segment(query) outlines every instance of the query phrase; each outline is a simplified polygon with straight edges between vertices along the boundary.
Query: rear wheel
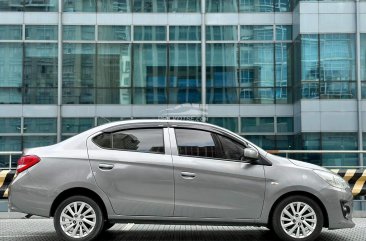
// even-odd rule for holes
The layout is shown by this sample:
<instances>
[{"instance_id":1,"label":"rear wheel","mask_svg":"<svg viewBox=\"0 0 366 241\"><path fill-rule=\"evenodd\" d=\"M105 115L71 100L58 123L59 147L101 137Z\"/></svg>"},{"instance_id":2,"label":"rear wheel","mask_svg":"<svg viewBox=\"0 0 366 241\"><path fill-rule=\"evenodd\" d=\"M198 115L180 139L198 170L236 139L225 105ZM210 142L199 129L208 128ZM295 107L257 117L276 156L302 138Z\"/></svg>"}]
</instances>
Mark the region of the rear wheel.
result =
<instances>
[{"instance_id":1,"label":"rear wheel","mask_svg":"<svg viewBox=\"0 0 366 241\"><path fill-rule=\"evenodd\" d=\"M306 241L312 241L316 239L319 235L322 229L324 220L323 214L321 209L317 203L310 198L303 196L294 196L283 199L276 207L273 214L272 220L272 224L273 230L277 235L281 239L287 241L295 241L299 240Z\"/></svg>"},{"instance_id":2,"label":"rear wheel","mask_svg":"<svg viewBox=\"0 0 366 241\"><path fill-rule=\"evenodd\" d=\"M88 197L82 196L73 196L65 200L57 207L54 218L54 224L57 234L61 236L65 240L72 241L76 240L83 241L89 241L94 239L100 234L103 229L104 222L103 218L103 214L100 207L95 201Z\"/></svg>"}]
</instances>

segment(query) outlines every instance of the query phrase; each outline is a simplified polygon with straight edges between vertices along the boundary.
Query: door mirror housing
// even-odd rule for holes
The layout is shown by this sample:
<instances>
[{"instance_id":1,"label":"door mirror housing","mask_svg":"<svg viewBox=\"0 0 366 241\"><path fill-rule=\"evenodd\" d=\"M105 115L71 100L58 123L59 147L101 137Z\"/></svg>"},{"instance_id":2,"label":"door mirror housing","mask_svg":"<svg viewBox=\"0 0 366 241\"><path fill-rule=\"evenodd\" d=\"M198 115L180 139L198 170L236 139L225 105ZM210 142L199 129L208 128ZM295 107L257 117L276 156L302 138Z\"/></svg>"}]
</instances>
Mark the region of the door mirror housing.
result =
<instances>
[{"instance_id":1,"label":"door mirror housing","mask_svg":"<svg viewBox=\"0 0 366 241\"><path fill-rule=\"evenodd\" d=\"M255 161L259 159L259 154L257 150L253 148L246 148L245 147L243 157L245 158L243 158L244 160L242 161L246 162L250 162Z\"/></svg>"}]
</instances>

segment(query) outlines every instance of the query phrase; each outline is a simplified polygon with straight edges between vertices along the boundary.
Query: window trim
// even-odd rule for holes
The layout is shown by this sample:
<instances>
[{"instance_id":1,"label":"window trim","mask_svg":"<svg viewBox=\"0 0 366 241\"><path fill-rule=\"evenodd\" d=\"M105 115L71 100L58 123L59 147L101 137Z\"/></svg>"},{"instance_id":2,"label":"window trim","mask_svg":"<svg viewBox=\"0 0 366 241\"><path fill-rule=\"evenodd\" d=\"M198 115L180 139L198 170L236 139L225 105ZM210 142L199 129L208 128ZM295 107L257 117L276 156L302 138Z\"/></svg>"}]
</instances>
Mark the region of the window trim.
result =
<instances>
[{"instance_id":1,"label":"window trim","mask_svg":"<svg viewBox=\"0 0 366 241\"><path fill-rule=\"evenodd\" d=\"M126 152L133 152L137 153L152 154L167 155L166 150L164 134L164 127L133 127L129 128L126 128L118 130L112 132L102 130L102 131L91 137L91 142L97 146L98 147L105 150L119 151ZM160 129L162 133L163 152L146 152L134 150L125 149L109 148L103 147L98 144L93 139L103 134L110 134L112 138L112 134L124 131L133 130L142 130L144 129Z\"/></svg>"},{"instance_id":2,"label":"window trim","mask_svg":"<svg viewBox=\"0 0 366 241\"><path fill-rule=\"evenodd\" d=\"M244 163L243 161L239 160L228 159L224 158L224 154L221 141L219 140L218 135L220 135L227 138L232 141L237 143L240 144L240 142L235 140L227 135L218 132L213 130L197 128L193 127L174 127L174 133L175 137L177 152L177 156L184 157L197 158L204 159L208 159L224 161L237 162ZM214 142L216 138L220 148L219 152L222 156L221 158L209 157L201 156L187 155L183 155L179 153L178 139L177 138L176 132L175 130L178 129L191 130L207 132L211 134ZM245 143L242 143L243 146L246 147Z\"/></svg>"}]
</instances>

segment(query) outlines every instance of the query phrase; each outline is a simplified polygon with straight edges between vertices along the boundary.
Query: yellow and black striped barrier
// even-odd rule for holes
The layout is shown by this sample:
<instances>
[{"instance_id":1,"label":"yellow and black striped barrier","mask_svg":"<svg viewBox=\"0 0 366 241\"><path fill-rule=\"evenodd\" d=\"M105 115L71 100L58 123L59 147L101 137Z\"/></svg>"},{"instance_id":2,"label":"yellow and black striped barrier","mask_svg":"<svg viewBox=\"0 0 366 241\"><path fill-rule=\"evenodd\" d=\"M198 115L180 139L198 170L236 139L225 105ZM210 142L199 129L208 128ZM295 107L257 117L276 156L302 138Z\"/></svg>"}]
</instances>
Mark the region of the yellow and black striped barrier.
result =
<instances>
[{"instance_id":1,"label":"yellow and black striped barrier","mask_svg":"<svg viewBox=\"0 0 366 241\"><path fill-rule=\"evenodd\" d=\"M365 184L366 180L366 170L352 169L332 169L330 170L336 173L341 176L344 180L348 182L352 190L353 197L354 196L365 196L366 194L366 188Z\"/></svg>"},{"instance_id":2,"label":"yellow and black striped barrier","mask_svg":"<svg viewBox=\"0 0 366 241\"><path fill-rule=\"evenodd\" d=\"M15 175L15 171L6 170L2 170L1 172L0 170L0 199L7 198L8 196L8 188L13 179Z\"/></svg>"}]
</instances>

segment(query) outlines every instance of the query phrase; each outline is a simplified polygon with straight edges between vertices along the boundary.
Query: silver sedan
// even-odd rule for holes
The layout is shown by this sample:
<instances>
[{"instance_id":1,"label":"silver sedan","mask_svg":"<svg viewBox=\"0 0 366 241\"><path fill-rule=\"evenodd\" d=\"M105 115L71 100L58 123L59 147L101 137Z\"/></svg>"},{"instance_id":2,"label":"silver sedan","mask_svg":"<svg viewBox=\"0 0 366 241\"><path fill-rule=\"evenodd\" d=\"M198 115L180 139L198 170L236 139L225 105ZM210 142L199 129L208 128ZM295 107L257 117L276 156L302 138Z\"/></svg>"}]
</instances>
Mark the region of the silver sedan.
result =
<instances>
[{"instance_id":1,"label":"silver sedan","mask_svg":"<svg viewBox=\"0 0 366 241\"><path fill-rule=\"evenodd\" d=\"M308 241L316 239L324 226L330 229L351 228L355 225L352 221L352 196L349 186L342 178L319 166L271 155L242 137L218 126L195 122L164 120L140 120L115 122L94 128L54 145L26 150L18 162L17 175L10 187L9 205L12 210L28 214L54 218L55 231L66 240L92 240L118 222L180 224L184 223L191 224L248 225L268 226L280 239L290 241L301 240Z\"/></svg>"}]
</instances>

